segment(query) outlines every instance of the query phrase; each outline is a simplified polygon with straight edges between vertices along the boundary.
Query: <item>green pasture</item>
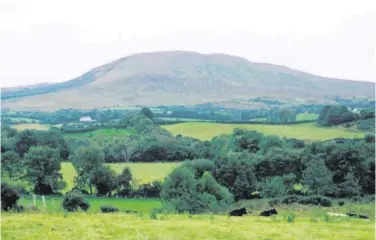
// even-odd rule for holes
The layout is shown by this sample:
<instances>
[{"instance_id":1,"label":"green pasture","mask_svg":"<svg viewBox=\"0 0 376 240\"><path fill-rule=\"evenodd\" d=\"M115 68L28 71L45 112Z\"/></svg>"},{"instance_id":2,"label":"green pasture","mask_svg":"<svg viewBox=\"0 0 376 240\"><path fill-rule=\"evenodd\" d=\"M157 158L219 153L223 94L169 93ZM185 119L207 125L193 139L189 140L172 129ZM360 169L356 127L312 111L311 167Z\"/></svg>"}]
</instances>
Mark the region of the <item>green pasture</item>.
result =
<instances>
[{"instance_id":1,"label":"green pasture","mask_svg":"<svg viewBox=\"0 0 376 240\"><path fill-rule=\"evenodd\" d=\"M151 209L161 207L161 201L157 199L138 199L116 198L103 198L91 196L86 197L90 205L88 212L91 213L95 213L100 212L100 206L113 206L119 208L120 211L129 210L133 210L147 214L149 213ZM46 205L46 209L44 207L41 196L36 196L36 204L37 208L41 211L48 212L63 212L64 210L62 206L63 197L49 196L45 196ZM33 197L28 195L26 196L22 196L18 203L19 204L25 206L26 208L33 206Z\"/></svg>"},{"instance_id":2,"label":"green pasture","mask_svg":"<svg viewBox=\"0 0 376 240\"><path fill-rule=\"evenodd\" d=\"M39 122L39 120L30 118L18 117L10 117L12 118L8 118L15 122L17 122L24 121L29 123L34 122Z\"/></svg>"},{"instance_id":3,"label":"green pasture","mask_svg":"<svg viewBox=\"0 0 376 240\"><path fill-rule=\"evenodd\" d=\"M133 176L133 185L137 186L137 185L141 184L150 183L156 180L162 181L174 168L181 164L180 162L170 162L168 163L109 163L105 165L112 167L110 168L119 174L120 174L123 169L127 166L129 167ZM70 162L62 162L61 168L61 172L65 181L67 182L67 187L62 191L63 193L71 190L74 185L74 177L76 176L76 172L73 166Z\"/></svg>"},{"instance_id":4,"label":"green pasture","mask_svg":"<svg viewBox=\"0 0 376 240\"><path fill-rule=\"evenodd\" d=\"M263 133L266 135L275 135L280 137L295 138L307 140L324 140L336 138L360 138L364 137L364 132L348 131L346 129L333 127L331 128L327 127L327 128L317 126L316 123L306 123L290 125L278 125L256 124L229 124L215 123L193 122L186 122L188 123L183 123L161 126L175 135L180 134L185 136L189 136L203 140L209 140L221 134L231 134L235 128L239 128L258 131Z\"/></svg>"},{"instance_id":5,"label":"green pasture","mask_svg":"<svg viewBox=\"0 0 376 240\"><path fill-rule=\"evenodd\" d=\"M28 124L16 124L12 125L12 128L14 128L18 130L19 131L28 130L26 129L35 130L47 130L52 126L48 124L31 123L26 123Z\"/></svg>"},{"instance_id":6,"label":"green pasture","mask_svg":"<svg viewBox=\"0 0 376 240\"><path fill-rule=\"evenodd\" d=\"M296 119L298 121L314 120L317 120L318 118L318 114L313 113L309 113L305 114L306 113L300 113L302 114L297 114Z\"/></svg>"}]
</instances>

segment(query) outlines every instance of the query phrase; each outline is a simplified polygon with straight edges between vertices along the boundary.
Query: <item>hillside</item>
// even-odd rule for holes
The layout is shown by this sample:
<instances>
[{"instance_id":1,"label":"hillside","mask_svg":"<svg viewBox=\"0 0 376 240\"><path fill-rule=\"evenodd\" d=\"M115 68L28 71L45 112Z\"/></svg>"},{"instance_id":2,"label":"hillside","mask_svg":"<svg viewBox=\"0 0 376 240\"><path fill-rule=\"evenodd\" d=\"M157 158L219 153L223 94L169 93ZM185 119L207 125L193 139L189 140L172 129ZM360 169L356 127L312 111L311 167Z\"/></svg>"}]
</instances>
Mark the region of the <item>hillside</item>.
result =
<instances>
[{"instance_id":1,"label":"hillside","mask_svg":"<svg viewBox=\"0 0 376 240\"><path fill-rule=\"evenodd\" d=\"M261 96L288 99L317 100L332 99L336 96L347 97L374 97L374 83L325 78L280 66L262 63L253 63L243 58L221 54L201 54L192 52L173 51L135 54L112 62L96 68L72 80L66 82L39 86L34 88L12 89L2 89L2 107L19 110L55 110L65 108L76 108L87 109L105 107L141 105L151 106L162 105L186 105L243 98L247 99Z\"/></svg>"}]
</instances>

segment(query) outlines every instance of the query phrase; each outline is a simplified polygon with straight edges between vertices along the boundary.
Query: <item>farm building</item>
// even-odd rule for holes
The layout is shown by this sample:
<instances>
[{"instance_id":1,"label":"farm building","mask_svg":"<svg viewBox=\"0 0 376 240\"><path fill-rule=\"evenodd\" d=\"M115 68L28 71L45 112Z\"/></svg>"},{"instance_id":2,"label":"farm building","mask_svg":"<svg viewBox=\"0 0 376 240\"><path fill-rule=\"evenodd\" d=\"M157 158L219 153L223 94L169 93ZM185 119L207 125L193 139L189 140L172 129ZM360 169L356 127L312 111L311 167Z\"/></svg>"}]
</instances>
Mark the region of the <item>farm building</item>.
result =
<instances>
[{"instance_id":1,"label":"farm building","mask_svg":"<svg viewBox=\"0 0 376 240\"><path fill-rule=\"evenodd\" d=\"M79 121L82 122L86 122L95 121L93 120L92 120L90 116L83 116L81 117L80 117Z\"/></svg>"}]
</instances>

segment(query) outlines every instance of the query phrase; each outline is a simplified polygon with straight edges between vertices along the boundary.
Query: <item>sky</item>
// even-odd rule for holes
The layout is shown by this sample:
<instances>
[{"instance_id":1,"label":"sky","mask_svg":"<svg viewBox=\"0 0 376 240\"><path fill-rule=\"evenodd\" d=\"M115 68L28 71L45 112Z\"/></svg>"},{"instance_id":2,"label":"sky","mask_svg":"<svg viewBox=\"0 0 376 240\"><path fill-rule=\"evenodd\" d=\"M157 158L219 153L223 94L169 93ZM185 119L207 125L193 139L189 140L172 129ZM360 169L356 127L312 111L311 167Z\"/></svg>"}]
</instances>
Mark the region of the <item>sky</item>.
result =
<instances>
[{"instance_id":1,"label":"sky","mask_svg":"<svg viewBox=\"0 0 376 240\"><path fill-rule=\"evenodd\" d=\"M0 0L0 77L1 87L6 87L48 82L59 82L72 79L93 68L122 57L140 52L183 50L205 53L224 53L243 57L253 62L263 62L281 65L323 76L355 80L376 81L376 4L374 0L282 0L225 0L195 0L185 1L167 0L107 1L65 0L58 1L44 0Z\"/></svg>"}]
</instances>

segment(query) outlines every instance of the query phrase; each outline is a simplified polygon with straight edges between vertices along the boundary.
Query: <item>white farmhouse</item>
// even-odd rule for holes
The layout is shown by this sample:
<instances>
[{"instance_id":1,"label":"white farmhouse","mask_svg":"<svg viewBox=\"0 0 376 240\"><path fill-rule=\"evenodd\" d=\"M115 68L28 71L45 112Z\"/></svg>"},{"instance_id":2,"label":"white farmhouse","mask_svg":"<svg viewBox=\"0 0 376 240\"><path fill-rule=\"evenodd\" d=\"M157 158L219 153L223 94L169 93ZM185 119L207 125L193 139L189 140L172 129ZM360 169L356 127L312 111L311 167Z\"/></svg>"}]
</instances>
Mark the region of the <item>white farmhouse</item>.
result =
<instances>
[{"instance_id":1,"label":"white farmhouse","mask_svg":"<svg viewBox=\"0 0 376 240\"><path fill-rule=\"evenodd\" d=\"M79 120L81 121L79 122L88 122L93 121L90 116L83 116L82 117L81 116Z\"/></svg>"}]
</instances>

